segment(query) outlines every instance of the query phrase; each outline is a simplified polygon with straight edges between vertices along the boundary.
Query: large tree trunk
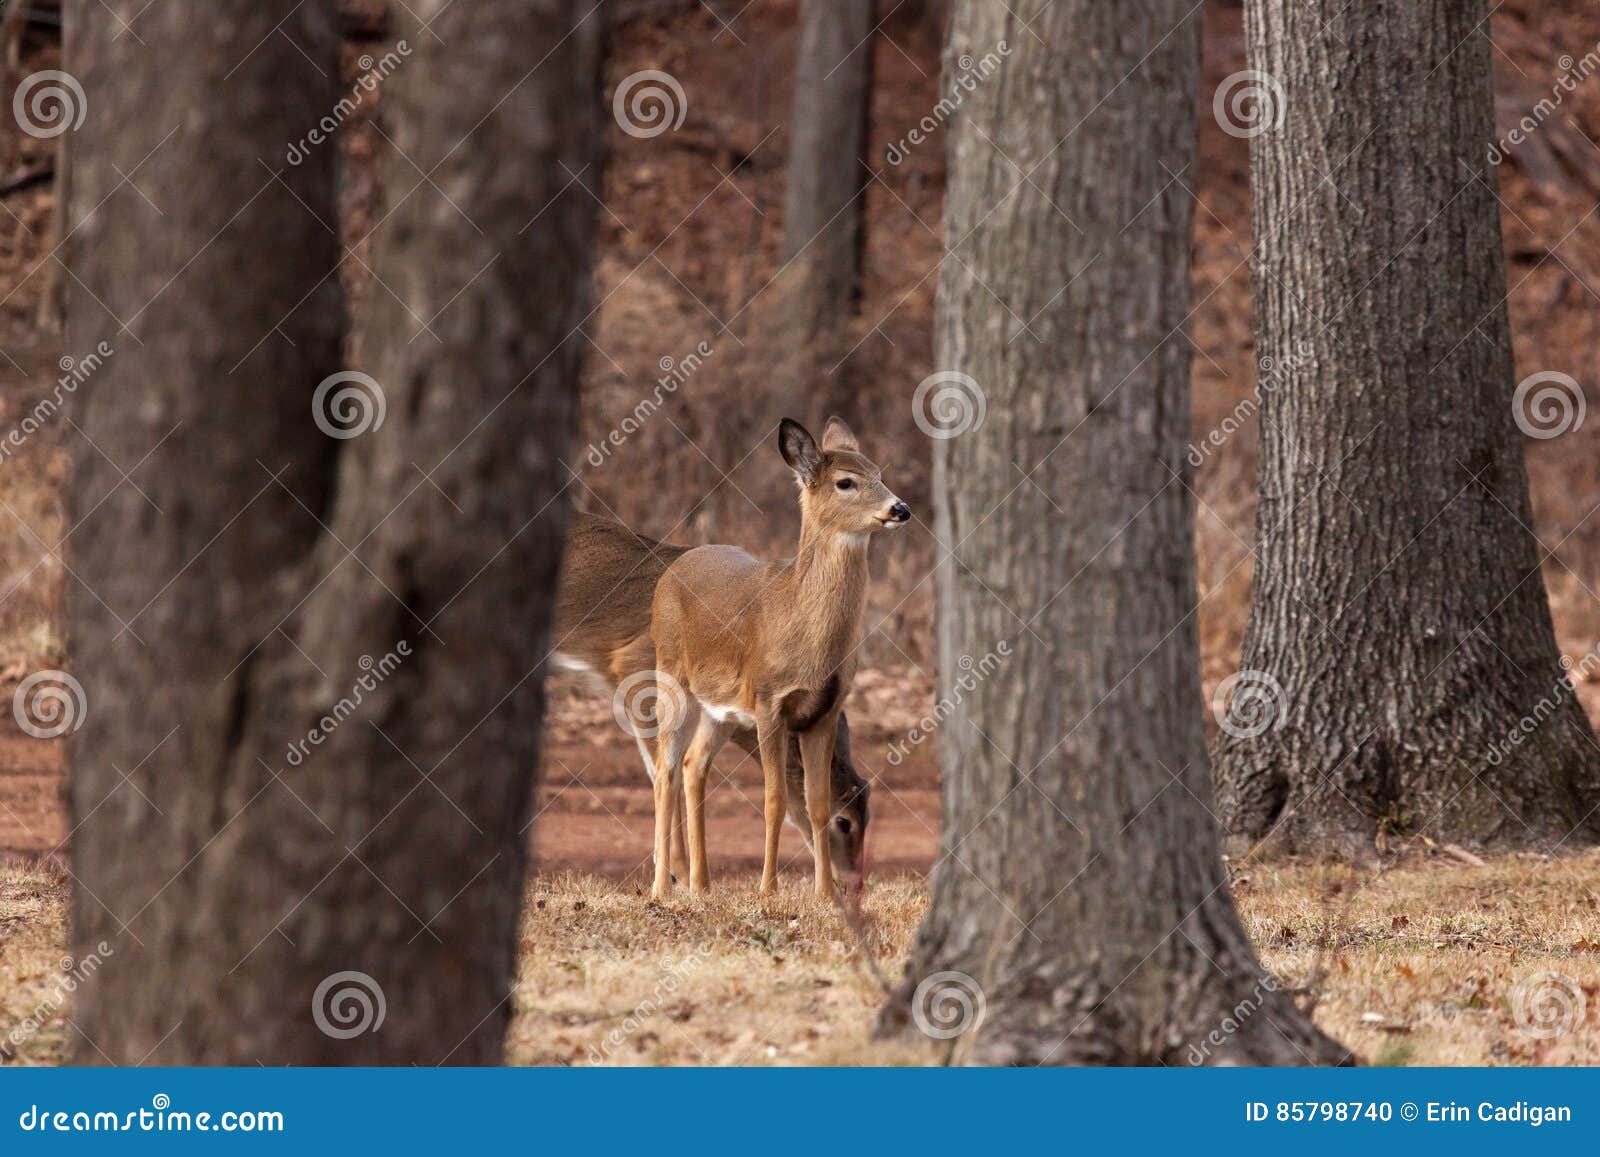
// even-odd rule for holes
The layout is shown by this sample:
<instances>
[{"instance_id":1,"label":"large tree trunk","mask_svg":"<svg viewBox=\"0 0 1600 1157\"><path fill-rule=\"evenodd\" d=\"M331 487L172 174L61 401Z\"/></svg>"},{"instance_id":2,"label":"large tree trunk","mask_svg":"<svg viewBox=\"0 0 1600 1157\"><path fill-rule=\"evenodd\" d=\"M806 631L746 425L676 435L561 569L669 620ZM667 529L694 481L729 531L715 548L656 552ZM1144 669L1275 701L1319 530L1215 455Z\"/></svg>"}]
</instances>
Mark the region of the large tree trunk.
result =
<instances>
[{"instance_id":1,"label":"large tree trunk","mask_svg":"<svg viewBox=\"0 0 1600 1157\"><path fill-rule=\"evenodd\" d=\"M1189 410L1188 288L1191 200L1178 180L1194 159L1195 21L1186 0L1118 6L1091 0L1035 0L1014 7L967 0L957 3L946 61L1008 43L1010 56L965 102L953 130L945 231L961 260L946 261L937 312L937 365L972 377L949 388L986 397L986 415L957 418L954 393L922 419L949 436L936 441L934 485L942 563L936 585L942 698L955 707L941 730L944 828L931 905L902 987L880 1022L886 1032L917 1025L954 1043L953 1059L989 1063L1298 1063L1338 1061L1343 1055L1262 972L1231 901L1212 818L1198 676L1192 504L1181 476ZM959 1035L961 990L982 993L987 1010Z\"/></svg>"},{"instance_id":2,"label":"large tree trunk","mask_svg":"<svg viewBox=\"0 0 1600 1157\"><path fill-rule=\"evenodd\" d=\"M1216 752L1223 822L1242 838L1370 855L1375 832L1396 828L1477 846L1546 846L1575 832L1593 837L1600 757L1558 658L1534 539L1516 417L1495 169L1484 162L1494 131L1485 4L1348 5L1341 0L1251 0L1247 7L1251 67L1271 75L1282 92L1265 96L1284 121L1253 140L1255 338L1263 367L1257 563L1240 676Z\"/></svg>"},{"instance_id":3,"label":"large tree trunk","mask_svg":"<svg viewBox=\"0 0 1600 1157\"><path fill-rule=\"evenodd\" d=\"M780 348L778 371L786 388L781 408L800 420L817 421L822 407L843 398L842 387L821 381L844 353L843 332L857 300L865 237L863 204L868 172L862 163L871 100L873 0L802 0L786 181L783 259L787 266L780 281L778 316L788 339Z\"/></svg>"},{"instance_id":4,"label":"large tree trunk","mask_svg":"<svg viewBox=\"0 0 1600 1157\"><path fill-rule=\"evenodd\" d=\"M89 97L73 186L75 272L89 292L72 293L69 350L109 341L117 351L83 389L73 508L72 655L89 707L71 746L75 941L82 952L109 940L116 954L77 999L82 1061L189 1063L494 1063L506 1021L542 703L541 658L565 515L560 464L571 422L592 232L590 201L565 185L591 162L597 133L599 21L575 0L413 4L433 32L401 28L410 50L383 93L401 155L388 157L366 380L318 388L340 365L333 143L312 144L301 163L284 165L285 151L341 98L332 0L228 0L207 9L157 5L140 17L138 39L82 0L74 69ZM197 115L196 93L226 93L226 116ZM119 15L131 19L141 0L119 0Z\"/></svg>"}]
</instances>

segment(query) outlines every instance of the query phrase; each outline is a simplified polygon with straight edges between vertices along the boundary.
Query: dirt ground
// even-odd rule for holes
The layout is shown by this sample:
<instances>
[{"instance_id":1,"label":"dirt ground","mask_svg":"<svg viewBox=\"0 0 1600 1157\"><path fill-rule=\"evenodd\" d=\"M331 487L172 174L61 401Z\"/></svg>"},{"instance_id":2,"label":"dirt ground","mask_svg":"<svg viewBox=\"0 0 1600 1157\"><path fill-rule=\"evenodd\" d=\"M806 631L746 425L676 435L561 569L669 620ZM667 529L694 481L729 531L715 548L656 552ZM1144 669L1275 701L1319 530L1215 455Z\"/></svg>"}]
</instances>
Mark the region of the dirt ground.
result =
<instances>
[{"instance_id":1,"label":"dirt ground","mask_svg":"<svg viewBox=\"0 0 1600 1157\"><path fill-rule=\"evenodd\" d=\"M1553 860L1511 855L1475 868L1415 848L1384 868L1250 863L1233 866L1234 893L1264 962L1281 984L1363 1063L1386 1065L1592 1065L1600 1062L1600 852ZM640 883L562 871L535 877L529 889L507 1048L512 1063L569 1065L922 1064L937 1060L925 1042L879 1044L868 1037L883 991L863 960L856 937L837 911L817 904L793 872L776 898L758 898L755 873L722 871L709 897L650 904ZM58 1064L75 1046L70 993L64 993L68 879L52 861L0 861L0 1063ZM927 900L920 875L879 871L868 888L864 907L868 948L888 978L895 979Z\"/></svg>"}]
</instances>

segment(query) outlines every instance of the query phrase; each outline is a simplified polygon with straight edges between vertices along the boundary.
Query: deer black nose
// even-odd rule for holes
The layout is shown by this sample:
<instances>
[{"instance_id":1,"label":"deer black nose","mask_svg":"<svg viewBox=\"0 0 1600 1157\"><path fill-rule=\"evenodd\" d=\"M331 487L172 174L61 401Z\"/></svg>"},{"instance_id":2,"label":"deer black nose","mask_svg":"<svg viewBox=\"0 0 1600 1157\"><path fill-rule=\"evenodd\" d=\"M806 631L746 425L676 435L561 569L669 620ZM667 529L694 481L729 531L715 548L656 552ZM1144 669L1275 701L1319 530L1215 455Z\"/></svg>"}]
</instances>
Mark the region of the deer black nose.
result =
<instances>
[{"instance_id":1,"label":"deer black nose","mask_svg":"<svg viewBox=\"0 0 1600 1157\"><path fill-rule=\"evenodd\" d=\"M901 501L895 503L890 510L890 514L893 519L899 522L906 522L910 520L911 516L911 510L905 502Z\"/></svg>"}]
</instances>

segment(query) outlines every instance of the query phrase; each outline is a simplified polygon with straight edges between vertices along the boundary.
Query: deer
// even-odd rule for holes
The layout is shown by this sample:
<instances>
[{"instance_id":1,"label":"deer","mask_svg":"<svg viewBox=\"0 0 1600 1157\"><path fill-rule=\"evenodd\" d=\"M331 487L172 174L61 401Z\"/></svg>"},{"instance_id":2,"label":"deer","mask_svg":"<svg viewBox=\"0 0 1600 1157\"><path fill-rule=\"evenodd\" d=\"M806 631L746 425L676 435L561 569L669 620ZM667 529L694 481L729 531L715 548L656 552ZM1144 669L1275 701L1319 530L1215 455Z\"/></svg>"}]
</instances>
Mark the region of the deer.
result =
<instances>
[{"instance_id":1,"label":"deer","mask_svg":"<svg viewBox=\"0 0 1600 1157\"><path fill-rule=\"evenodd\" d=\"M754 728L763 771L765 836L761 894L777 890L777 854L784 816L786 733L797 738L801 756L804 808L814 847L822 847L830 816L829 778L841 710L853 683L868 589L868 543L876 533L907 525L912 511L884 485L881 469L864 456L850 428L836 416L828 418L820 446L801 424L785 417L778 427L778 449L798 484L801 526L795 558L766 564L736 546L712 545L689 549L670 564L655 586L650 628L660 693L654 705L657 725L654 777L656 865L651 896L659 901L670 895L672 880L667 864L680 794L687 811L686 833L690 891L703 894L708 885L704 827L704 791L708 764L735 728ZM830 857L814 855L816 895L831 900L834 882Z\"/></svg>"},{"instance_id":2,"label":"deer","mask_svg":"<svg viewBox=\"0 0 1600 1157\"><path fill-rule=\"evenodd\" d=\"M646 740L655 734L649 704L660 692L654 686L655 654L650 625L655 589L665 570L691 548L659 541L636 532L619 521L576 511L569 525L558 586L551 666L580 676L593 689L615 701L620 688L631 684L634 689L620 714L637 743L647 777L654 781L654 757ZM852 764L848 721L842 711L838 715L830 778L830 818L825 845L816 845L805 805L802 762L798 738L786 736L785 784L786 820L799 832L809 854L816 856L818 846L825 846L834 871L850 885L858 887L865 873L865 841L870 815L870 786ZM687 813L681 802L673 834L672 862L688 872L683 818ZM754 756L758 753L755 729L735 727L731 740Z\"/></svg>"}]
</instances>

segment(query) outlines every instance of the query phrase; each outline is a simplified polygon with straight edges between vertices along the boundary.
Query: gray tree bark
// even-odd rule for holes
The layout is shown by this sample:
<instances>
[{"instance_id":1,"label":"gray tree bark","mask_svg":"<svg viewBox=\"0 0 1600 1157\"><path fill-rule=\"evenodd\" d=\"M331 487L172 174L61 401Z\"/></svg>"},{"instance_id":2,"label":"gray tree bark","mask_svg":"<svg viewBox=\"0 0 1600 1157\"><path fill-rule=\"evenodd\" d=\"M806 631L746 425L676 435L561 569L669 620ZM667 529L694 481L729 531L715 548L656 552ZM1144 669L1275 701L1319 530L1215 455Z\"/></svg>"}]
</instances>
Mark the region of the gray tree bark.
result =
<instances>
[{"instance_id":1,"label":"gray tree bark","mask_svg":"<svg viewBox=\"0 0 1600 1157\"><path fill-rule=\"evenodd\" d=\"M1222 819L1240 838L1369 855L1377 831L1396 829L1479 847L1547 846L1573 835L1592 840L1600 795L1600 753L1559 661L1533 531L1512 387L1513 374L1495 168L1484 160L1494 132L1486 4L1344 5L1338 0L1252 0L1247 5L1250 64L1280 85L1283 123L1252 140L1255 335L1263 366L1257 561L1239 684L1256 690L1215 748Z\"/></svg>"},{"instance_id":2,"label":"gray tree bark","mask_svg":"<svg viewBox=\"0 0 1600 1157\"><path fill-rule=\"evenodd\" d=\"M836 386L818 391L818 379L845 351L840 339L858 298L865 240L863 201L868 173L862 162L871 107L873 0L801 0L785 196L784 272L780 280L778 316L788 340L779 346L779 379L787 384L780 409L802 421L819 422L824 409L842 400L842 389Z\"/></svg>"},{"instance_id":3,"label":"gray tree bark","mask_svg":"<svg viewBox=\"0 0 1600 1157\"><path fill-rule=\"evenodd\" d=\"M81 438L73 487L72 659L87 694L84 723L71 742L75 945L82 954L107 940L115 953L76 998L81 1060L93 1063L492 1063L501 1057L542 710L542 652L565 517L560 458L570 434L592 243L592 202L567 183L595 159L600 21L574 0L415 5L400 32L410 50L382 96L392 137L364 372L358 396L316 395L341 364L333 141L310 145L299 165L284 156L341 97L333 0L225 0L198 17L184 4L146 10L136 40L90 0L80 2L74 72L85 86L90 114L75 145L73 270L68 349L109 341L117 351L79 393ZM112 0L126 21L140 0Z\"/></svg>"},{"instance_id":4,"label":"gray tree bark","mask_svg":"<svg viewBox=\"0 0 1600 1157\"><path fill-rule=\"evenodd\" d=\"M934 487L941 554L936 590L942 698L954 707L939 732L945 824L930 906L902 986L879 1020L882 1033L929 1031L961 1062L1027 1064L1327 1063L1345 1057L1262 972L1230 898L1214 822L1200 708L1192 505L1181 475L1189 417L1189 349L1182 336L1188 310L1191 200L1178 180L1194 159L1197 31L1185 0L1109 5L1089 0L1031 0L1008 9L982 0L958 0L946 59L1010 49L1002 68L968 95L952 127L945 233L959 259L945 262L936 318L937 365L971 375L965 418L951 394L938 426L957 435L935 441Z\"/></svg>"}]
</instances>

